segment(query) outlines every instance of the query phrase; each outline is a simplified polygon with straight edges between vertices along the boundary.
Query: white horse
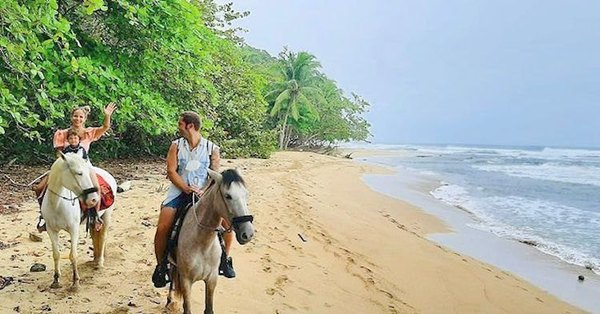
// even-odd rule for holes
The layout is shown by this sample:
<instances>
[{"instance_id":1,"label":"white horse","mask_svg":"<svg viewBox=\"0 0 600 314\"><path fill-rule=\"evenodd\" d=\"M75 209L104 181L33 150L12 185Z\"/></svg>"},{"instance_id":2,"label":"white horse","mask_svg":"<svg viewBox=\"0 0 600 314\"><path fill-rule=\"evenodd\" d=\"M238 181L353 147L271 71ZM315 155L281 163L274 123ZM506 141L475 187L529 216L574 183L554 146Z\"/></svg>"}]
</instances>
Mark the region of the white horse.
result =
<instances>
[{"instance_id":1,"label":"white horse","mask_svg":"<svg viewBox=\"0 0 600 314\"><path fill-rule=\"evenodd\" d=\"M58 239L58 231L65 230L70 234L71 242L70 260L72 265L72 276L73 284L71 289L75 291L79 288L79 277L77 267L77 251L82 211L79 200L83 201L88 208L93 207L100 201L100 196L92 181L90 173L92 165L76 154L64 154L60 153L60 157L53 164L50 171L47 191L43 198L41 209L43 218L46 222L47 231L52 244L54 264L54 278L51 288L59 288L60 269L59 265L60 255ZM104 224L100 232L91 227L94 252L94 261L98 267L103 267L105 242L111 214L115 203L106 209L103 215ZM113 193L116 193L116 180L103 169L95 168L96 172L102 176L111 186Z\"/></svg>"},{"instance_id":2,"label":"white horse","mask_svg":"<svg viewBox=\"0 0 600 314\"><path fill-rule=\"evenodd\" d=\"M184 314L191 313L191 288L194 282L201 280L205 281L205 314L213 314L213 298L218 276L218 271L222 250L215 231L221 224L221 218L226 219L235 232L237 241L242 245L247 243L254 237L253 217L249 212L247 204L248 193L243 180L238 170L226 170L221 173L216 172L209 169L209 175L213 180L197 204L189 209L183 221L175 254L176 262L172 275L176 296L183 296L184 301L183 306ZM169 290L167 305L171 304L173 290Z\"/></svg>"}]
</instances>

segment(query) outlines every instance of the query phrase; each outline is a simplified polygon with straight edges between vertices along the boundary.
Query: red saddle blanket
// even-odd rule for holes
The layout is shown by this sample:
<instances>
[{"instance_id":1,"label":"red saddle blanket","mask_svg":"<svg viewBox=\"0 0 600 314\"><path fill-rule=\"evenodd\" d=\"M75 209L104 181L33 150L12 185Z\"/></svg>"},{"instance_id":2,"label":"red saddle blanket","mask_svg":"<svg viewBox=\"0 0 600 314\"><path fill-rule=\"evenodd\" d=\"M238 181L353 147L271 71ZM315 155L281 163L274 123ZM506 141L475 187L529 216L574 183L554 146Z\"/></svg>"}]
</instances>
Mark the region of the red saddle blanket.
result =
<instances>
[{"instance_id":1,"label":"red saddle blanket","mask_svg":"<svg viewBox=\"0 0 600 314\"><path fill-rule=\"evenodd\" d=\"M97 175L98 181L99 181L100 189L101 201L100 210L104 210L113 205L114 201L114 193L117 191L112 191L112 190L108 182L103 178L99 175Z\"/></svg>"}]
</instances>

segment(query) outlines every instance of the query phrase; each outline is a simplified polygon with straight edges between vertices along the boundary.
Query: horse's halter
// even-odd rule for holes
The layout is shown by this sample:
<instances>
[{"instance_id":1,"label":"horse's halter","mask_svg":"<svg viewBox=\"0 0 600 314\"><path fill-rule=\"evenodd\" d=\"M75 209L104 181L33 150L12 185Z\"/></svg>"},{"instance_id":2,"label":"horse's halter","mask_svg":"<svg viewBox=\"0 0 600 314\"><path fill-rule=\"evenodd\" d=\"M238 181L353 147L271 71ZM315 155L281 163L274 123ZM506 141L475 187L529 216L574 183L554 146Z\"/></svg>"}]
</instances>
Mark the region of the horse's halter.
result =
<instances>
[{"instance_id":1,"label":"horse's halter","mask_svg":"<svg viewBox=\"0 0 600 314\"><path fill-rule=\"evenodd\" d=\"M72 198L65 197L53 191L48 187L48 191L65 200L71 201L74 205L75 200L79 198L80 197L84 197L84 199L90 194L97 192L98 192L98 188L94 186L94 187L86 189L83 189L83 188L80 183L77 179L78 174L74 173L69 164L68 161L65 160L66 165L69 172L75 179L75 181L80 189L83 191L79 194Z\"/></svg>"},{"instance_id":2,"label":"horse's halter","mask_svg":"<svg viewBox=\"0 0 600 314\"><path fill-rule=\"evenodd\" d=\"M224 232L231 232L233 228L233 230L239 230L241 224L245 222L253 223L253 215L244 215L240 216L236 216L231 219L230 227L224 230ZM197 216L195 209L194 214L198 226L199 226L205 229L209 229L215 231L220 231L224 229L218 227L221 226L214 227L210 227L200 223ZM208 193L209 189L214 188L212 187L218 184L213 180L206 190L204 195ZM218 189L222 199L225 204L227 204L219 185Z\"/></svg>"},{"instance_id":3,"label":"horse's halter","mask_svg":"<svg viewBox=\"0 0 600 314\"><path fill-rule=\"evenodd\" d=\"M237 230L239 230L241 224L245 222L249 222L252 223L253 221L253 215L240 215L242 216L237 216L232 218L230 223L230 227L224 231L229 232L231 232L232 228L237 232ZM219 188L219 192L225 204L227 204L227 203L221 189Z\"/></svg>"}]
</instances>

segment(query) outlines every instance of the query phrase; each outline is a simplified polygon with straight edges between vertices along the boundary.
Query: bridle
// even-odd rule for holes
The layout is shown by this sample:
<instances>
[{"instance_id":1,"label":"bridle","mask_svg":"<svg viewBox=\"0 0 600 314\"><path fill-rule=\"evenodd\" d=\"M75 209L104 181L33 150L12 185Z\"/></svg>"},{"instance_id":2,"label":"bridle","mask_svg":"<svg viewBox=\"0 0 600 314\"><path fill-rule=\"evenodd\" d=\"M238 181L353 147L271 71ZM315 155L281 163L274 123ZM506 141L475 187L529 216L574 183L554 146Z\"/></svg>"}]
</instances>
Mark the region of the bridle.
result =
<instances>
[{"instance_id":1,"label":"bridle","mask_svg":"<svg viewBox=\"0 0 600 314\"><path fill-rule=\"evenodd\" d=\"M241 224L245 222L253 223L253 215L244 215L233 217L230 224L230 227L226 229L221 228L220 226L214 227L207 226L201 223L200 222L197 216L196 210L193 210L193 212L196 222L199 227L217 232L223 231L226 232L230 232L233 230L239 230ZM206 190L204 194L208 193L210 188L211 188L215 185L215 181L213 180ZM219 193L224 203L227 204L224 197L219 188ZM198 202L200 202L202 198L200 196ZM195 194L192 198L196 197Z\"/></svg>"},{"instance_id":2,"label":"bridle","mask_svg":"<svg viewBox=\"0 0 600 314\"><path fill-rule=\"evenodd\" d=\"M65 160L66 165L69 172L73 177L78 186L82 191L81 193L72 198L66 197L59 194L48 187L47 190L51 192L53 194L63 199L71 202L74 207L75 204L75 200L76 200L81 197L85 199L88 195L93 193L98 192L98 188L94 186L94 187L83 189L76 175L71 168L68 162Z\"/></svg>"}]
</instances>

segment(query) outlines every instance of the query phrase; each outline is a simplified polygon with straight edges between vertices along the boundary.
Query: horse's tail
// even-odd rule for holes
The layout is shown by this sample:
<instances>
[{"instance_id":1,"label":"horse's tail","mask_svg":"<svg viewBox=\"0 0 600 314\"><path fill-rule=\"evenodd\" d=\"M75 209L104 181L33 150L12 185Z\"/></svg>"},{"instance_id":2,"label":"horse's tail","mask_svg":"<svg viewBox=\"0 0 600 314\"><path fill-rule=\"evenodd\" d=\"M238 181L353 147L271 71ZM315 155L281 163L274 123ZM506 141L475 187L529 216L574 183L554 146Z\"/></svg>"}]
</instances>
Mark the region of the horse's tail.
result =
<instances>
[{"instance_id":1,"label":"horse's tail","mask_svg":"<svg viewBox=\"0 0 600 314\"><path fill-rule=\"evenodd\" d=\"M176 299L180 300L183 296L180 289L180 274L177 270L177 266L172 265L172 270L171 275L173 284L174 294Z\"/></svg>"}]
</instances>

